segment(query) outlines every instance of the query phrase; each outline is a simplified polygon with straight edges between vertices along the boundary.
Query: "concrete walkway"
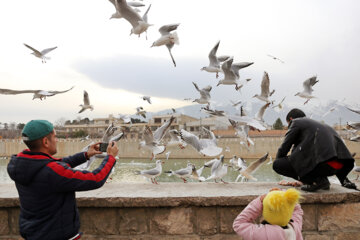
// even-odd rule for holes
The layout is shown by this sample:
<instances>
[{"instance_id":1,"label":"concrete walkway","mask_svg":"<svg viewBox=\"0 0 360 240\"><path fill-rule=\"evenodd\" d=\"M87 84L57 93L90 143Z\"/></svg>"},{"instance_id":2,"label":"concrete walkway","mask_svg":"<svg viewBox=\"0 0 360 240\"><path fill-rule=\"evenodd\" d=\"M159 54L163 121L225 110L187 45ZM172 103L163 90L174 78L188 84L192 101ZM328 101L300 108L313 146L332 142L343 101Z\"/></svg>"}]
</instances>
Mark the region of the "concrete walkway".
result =
<instances>
[{"instance_id":1,"label":"concrete walkway","mask_svg":"<svg viewBox=\"0 0 360 240\"><path fill-rule=\"evenodd\" d=\"M279 186L275 183L270 183L253 182L249 183L231 183L227 184L219 183L161 183L157 185L149 183L129 183L125 184L115 183L106 183L102 188L90 191L81 192L77 192L78 206L108 207L112 206L127 207L149 207L189 205L208 206L225 205L230 206L242 204L246 204L258 196L268 192L270 188L278 187L285 189L290 187ZM316 202L320 203L349 202L360 202L360 192L344 188L336 184L332 184L329 191L322 190L315 193L310 193L302 192L304 198L302 203L312 203ZM16 188L14 184L0 184L0 207L19 206L18 196ZM358 187L360 187L360 182L356 181Z\"/></svg>"}]
</instances>

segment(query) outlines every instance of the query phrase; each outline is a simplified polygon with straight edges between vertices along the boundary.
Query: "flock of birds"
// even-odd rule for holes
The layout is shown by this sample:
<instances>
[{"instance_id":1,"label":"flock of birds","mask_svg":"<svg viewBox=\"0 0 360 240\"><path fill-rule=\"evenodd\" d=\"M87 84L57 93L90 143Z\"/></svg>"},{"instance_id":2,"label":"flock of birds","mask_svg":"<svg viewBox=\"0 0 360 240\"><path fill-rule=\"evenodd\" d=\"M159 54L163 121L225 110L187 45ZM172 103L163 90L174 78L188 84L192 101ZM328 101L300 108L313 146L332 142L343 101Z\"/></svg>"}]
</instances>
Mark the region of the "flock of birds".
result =
<instances>
[{"instance_id":1,"label":"flock of birds","mask_svg":"<svg viewBox=\"0 0 360 240\"><path fill-rule=\"evenodd\" d=\"M156 160L156 155L164 152L169 145L179 146L183 150L188 144L202 155L212 157L221 156L204 164L200 169L196 169L194 164L190 163L185 168L174 171L166 171L164 172L178 177L185 182L188 177L201 181L212 180L221 180L226 175L229 166L239 172L239 178L246 180L257 180L251 175L267 160L268 154L253 162L250 166L246 166L245 161L235 156L231 159L228 164L224 162L224 156L219 154L224 150L217 145L216 137L212 131L203 127L202 131L207 134L209 138L200 138L196 135L183 129L176 130L170 128L175 119L173 116L154 132L146 125L142 140L138 147L148 149L151 153L151 159L156 161L156 168L135 172L150 179L153 183L157 183L156 179L162 172L162 160ZM266 109L270 107L282 109L285 97L278 103L271 99L276 89L270 90L270 78L268 73L264 72L259 93L252 96L265 103L255 116L248 116L241 105L239 115L229 115L222 111L214 109L211 99L212 86L199 87L196 82L192 82L201 97L194 99L186 99L203 105L202 110L206 113L216 117L223 121L228 121L234 128L237 136L241 139L240 144L248 148L255 143L249 136L249 129L261 131L269 129L263 118ZM209 64L199 69L211 73L215 73L218 79L221 73L224 77L218 81L217 86L224 85L234 85L235 91L239 91L249 83L252 79L241 79L239 71L254 64L254 62L234 62L234 58L229 55L218 56L217 52L220 45L219 40L208 54ZM123 19L131 24L130 34L140 35L145 33L147 38L147 30L152 24L148 23L148 15L151 8L151 3L143 15L139 14L139 8L144 7L144 3L140 2L121 0L108 0L113 4L115 11L109 19ZM175 44L179 44L179 37L176 31L180 23L162 25L159 29L161 35L150 47L166 46L174 66L176 67L176 62L171 51ZM33 93L33 99L38 98L42 100L55 95L65 93L73 89L73 87L63 91L43 90L22 90L0 89L0 94L13 94ZM303 90L294 95L306 99L305 104L315 97L313 93L313 86L318 82L317 75L303 81ZM32 50L32 54L44 63L50 59L47 55L58 47L48 48L40 51L27 44L23 45ZM102 142L119 141L124 133L112 136L117 129L112 123L104 134ZM80 113L88 109L94 111L94 106L90 104L89 94L84 90ZM140 105L136 110L136 115L146 118L146 110ZM205 179L201 174L205 166L211 168L211 175ZM125 124L131 124L131 117L127 115L119 115ZM360 127L360 123L349 123L348 125L357 131ZM95 157L78 168L84 169L88 168ZM140 97L149 104L153 104L149 95ZM269 57L283 64L285 62L279 58L268 54ZM240 106L241 101L232 102L234 107ZM360 110L349 108L353 112L360 114ZM164 141L164 135L169 135L170 140ZM167 159L171 153L167 152ZM360 140L360 135L356 138Z\"/></svg>"}]
</instances>

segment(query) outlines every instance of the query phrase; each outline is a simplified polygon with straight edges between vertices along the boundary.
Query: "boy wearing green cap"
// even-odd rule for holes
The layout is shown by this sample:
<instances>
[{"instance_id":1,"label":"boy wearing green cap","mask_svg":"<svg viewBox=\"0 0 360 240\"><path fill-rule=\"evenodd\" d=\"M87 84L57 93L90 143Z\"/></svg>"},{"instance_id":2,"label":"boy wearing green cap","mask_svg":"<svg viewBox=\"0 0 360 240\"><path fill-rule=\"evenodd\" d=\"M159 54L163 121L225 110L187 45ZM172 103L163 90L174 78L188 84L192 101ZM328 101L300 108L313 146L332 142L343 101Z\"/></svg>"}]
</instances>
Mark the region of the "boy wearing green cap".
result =
<instances>
[{"instance_id":1,"label":"boy wearing green cap","mask_svg":"<svg viewBox=\"0 0 360 240\"><path fill-rule=\"evenodd\" d=\"M19 194L20 204L20 214L19 223L21 236L28 240L37 239L52 239L56 240L71 239L75 240L81 238L79 215L76 204L75 191L85 191L100 188L106 181L110 173L116 162L115 157L118 153L118 149L114 142L110 143L107 149L107 155L98 168L91 172L76 170L73 168L83 163L96 154L100 154L99 147L99 143L92 144L89 148L87 152L81 152L69 157L60 159L52 157L57 151L57 142L55 129L51 123L45 120L32 120L26 124L22 132L24 142L29 148L16 155L12 156L7 168L9 176L14 180Z\"/></svg>"}]
</instances>

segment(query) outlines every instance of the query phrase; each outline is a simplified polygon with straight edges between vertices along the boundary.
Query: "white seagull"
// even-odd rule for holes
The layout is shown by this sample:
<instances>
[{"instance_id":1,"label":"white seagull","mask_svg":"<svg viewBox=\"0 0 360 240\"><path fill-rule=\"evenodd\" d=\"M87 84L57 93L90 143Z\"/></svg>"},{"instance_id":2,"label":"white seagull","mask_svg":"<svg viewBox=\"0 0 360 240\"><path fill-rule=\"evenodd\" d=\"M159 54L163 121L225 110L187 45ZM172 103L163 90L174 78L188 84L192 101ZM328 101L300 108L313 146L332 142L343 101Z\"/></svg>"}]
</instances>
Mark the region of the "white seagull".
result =
<instances>
[{"instance_id":1,"label":"white seagull","mask_svg":"<svg viewBox=\"0 0 360 240\"><path fill-rule=\"evenodd\" d=\"M269 54L266 55L272 58L272 59L280 61L282 63L286 63L284 61L276 57Z\"/></svg>"},{"instance_id":2,"label":"white seagull","mask_svg":"<svg viewBox=\"0 0 360 240\"><path fill-rule=\"evenodd\" d=\"M269 103L272 102L268 99L270 95L269 85L270 87L270 81L268 73L265 71L264 70L263 80L262 78L261 87L261 91L260 95L258 94L256 94L252 97L255 97L262 101Z\"/></svg>"},{"instance_id":3,"label":"white seagull","mask_svg":"<svg viewBox=\"0 0 360 240\"><path fill-rule=\"evenodd\" d=\"M148 27L153 25L148 23L147 19L147 15L150 9L151 5L151 3L142 18L132 7L128 5L126 0L115 0L115 6L117 11L120 15L121 17L125 19L131 24L133 28L131 30L130 35L133 34L137 34L140 38L140 34L147 31ZM147 40L147 35L146 38Z\"/></svg>"},{"instance_id":4,"label":"white seagull","mask_svg":"<svg viewBox=\"0 0 360 240\"><path fill-rule=\"evenodd\" d=\"M170 139L166 144L167 148L169 146L179 146L180 149L184 149L186 146L188 144L181 139L179 131L175 129L172 129L168 131L168 133L170 137Z\"/></svg>"},{"instance_id":5,"label":"white seagull","mask_svg":"<svg viewBox=\"0 0 360 240\"><path fill-rule=\"evenodd\" d=\"M13 95L27 93L33 93L33 100L37 98L41 99L39 100L46 99L46 97L48 97L67 92L73 89L74 87L74 86L66 90L62 91L44 90L18 90L4 89L0 89L0 94Z\"/></svg>"},{"instance_id":6,"label":"white seagull","mask_svg":"<svg viewBox=\"0 0 360 240\"><path fill-rule=\"evenodd\" d=\"M173 175L178 177L183 180L184 184L185 183L188 181L185 179L191 177L192 173L193 165L194 164L188 163L186 168L183 168L175 171L169 170L171 171L165 171L165 173L169 173L170 176Z\"/></svg>"},{"instance_id":7,"label":"white seagull","mask_svg":"<svg viewBox=\"0 0 360 240\"><path fill-rule=\"evenodd\" d=\"M143 96L141 97L145 102L146 100L149 104L153 103L151 101L151 97L149 96Z\"/></svg>"},{"instance_id":8,"label":"white seagull","mask_svg":"<svg viewBox=\"0 0 360 240\"><path fill-rule=\"evenodd\" d=\"M281 109L283 108L283 103L286 97L287 96L283 97L283 99L277 104L272 107L273 108L279 107L277 108Z\"/></svg>"},{"instance_id":9,"label":"white seagull","mask_svg":"<svg viewBox=\"0 0 360 240\"><path fill-rule=\"evenodd\" d=\"M131 123L131 117L128 115L123 114L119 114L119 119L122 119L125 124L130 123Z\"/></svg>"},{"instance_id":10,"label":"white seagull","mask_svg":"<svg viewBox=\"0 0 360 240\"><path fill-rule=\"evenodd\" d=\"M311 99L316 97L312 95L313 90L312 87L313 86L320 80L317 80L317 76L314 76L304 81L303 84L304 90L301 92L296 93L295 96L298 96L304 98L308 99L304 102L304 105L309 102L310 98Z\"/></svg>"},{"instance_id":11,"label":"white seagull","mask_svg":"<svg viewBox=\"0 0 360 240\"><path fill-rule=\"evenodd\" d=\"M105 131L102 138L101 142L108 143L114 141L116 142L120 140L123 136L123 132L121 132L118 134L114 136L113 136L115 132L116 132L118 128L113 125L115 124L111 123ZM80 169L84 170L85 169L89 169L91 165L97 157L98 158L103 158L107 155L105 154L99 154L92 156L89 160L84 163L77 166L76 169ZM82 152L87 152L88 149L90 145L94 144L93 140L91 143L86 146L82 149Z\"/></svg>"},{"instance_id":12,"label":"white seagull","mask_svg":"<svg viewBox=\"0 0 360 240\"><path fill-rule=\"evenodd\" d=\"M217 158L213 163L211 169L211 175L205 180L209 180L214 179L215 183L217 179L220 179L223 183L227 183L221 179L227 174L227 171L229 166L228 164L224 164L224 157L225 156L221 155L219 161Z\"/></svg>"},{"instance_id":13,"label":"white seagull","mask_svg":"<svg viewBox=\"0 0 360 240\"><path fill-rule=\"evenodd\" d=\"M120 13L117 9L116 4L118 3L114 2L117 0L109 0L114 6L116 10L116 11L110 18L110 19L115 18L122 18L121 14ZM133 10L137 12L140 11L136 8L138 7L142 7L146 5L145 4L137 2L128 2L127 4L135 9Z\"/></svg>"},{"instance_id":14,"label":"white seagull","mask_svg":"<svg viewBox=\"0 0 360 240\"><path fill-rule=\"evenodd\" d=\"M179 39L177 33L177 32L170 33L173 31L177 29L177 27L181 24L169 24L161 27L159 30L162 36L154 42L153 43L151 47L165 45L167 48L171 57L173 63L176 68L176 63L172 54L171 50L174 45L175 44L179 45Z\"/></svg>"},{"instance_id":15,"label":"white seagull","mask_svg":"<svg viewBox=\"0 0 360 240\"><path fill-rule=\"evenodd\" d=\"M215 156L219 155L222 151L223 149L217 146L217 142L214 133L207 129L203 127L203 129L209 133L210 137L210 139L200 139L195 135L183 129L180 130L180 135L182 139L183 140L188 144L190 145L196 150L200 153L207 156Z\"/></svg>"},{"instance_id":16,"label":"white seagull","mask_svg":"<svg viewBox=\"0 0 360 240\"><path fill-rule=\"evenodd\" d=\"M136 109L136 112L137 110L136 115L143 116L141 117L146 118L146 112L143 108L142 106L138 107Z\"/></svg>"},{"instance_id":17,"label":"white seagull","mask_svg":"<svg viewBox=\"0 0 360 240\"><path fill-rule=\"evenodd\" d=\"M42 61L42 63L46 63L46 60L50 60L50 57L46 57L45 55L49 53L51 51L57 48L57 47L48 48L41 51L39 51L32 47L24 43L25 46L33 51L31 54L32 54L36 57L40 58Z\"/></svg>"},{"instance_id":18,"label":"white seagull","mask_svg":"<svg viewBox=\"0 0 360 240\"><path fill-rule=\"evenodd\" d=\"M200 70L210 72L215 72L216 74L216 78L218 78L218 73L222 71L220 66L220 62L222 62L228 59L230 57L228 56L223 56L219 59L216 55L220 42L219 40L214 47L211 50L208 56L209 60L209 65L207 66L202 67Z\"/></svg>"},{"instance_id":19,"label":"white seagull","mask_svg":"<svg viewBox=\"0 0 360 240\"><path fill-rule=\"evenodd\" d=\"M219 81L217 85L218 86L222 84L225 85L235 85L235 89L238 90L246 83L244 82L240 82L239 79L240 78L239 71L241 69L249 66L253 64L253 63L248 62L234 63L233 65L233 57L231 57L223 63L221 67L222 70L224 74L224 79L220 80Z\"/></svg>"},{"instance_id":20,"label":"white seagull","mask_svg":"<svg viewBox=\"0 0 360 240\"><path fill-rule=\"evenodd\" d=\"M82 108L81 109L78 113L81 113L87 109L90 109L92 112L94 108L93 109L93 105L90 105L90 102L88 93L84 90L83 99L83 103L85 104L82 104L78 105Z\"/></svg>"},{"instance_id":21,"label":"white seagull","mask_svg":"<svg viewBox=\"0 0 360 240\"><path fill-rule=\"evenodd\" d=\"M162 163L164 163L160 160L157 160L156 163L156 167L152 169L139 171L136 171L135 174L144 176L145 177L151 179L151 182L154 184L158 184L157 180L156 182L156 177L160 176L162 172Z\"/></svg>"},{"instance_id":22,"label":"white seagull","mask_svg":"<svg viewBox=\"0 0 360 240\"><path fill-rule=\"evenodd\" d=\"M196 102L200 104L209 104L211 99L210 92L212 89L213 88L209 85L201 89L199 89L198 85L194 82L192 82L196 89L200 94L200 98L198 99L196 99L192 102Z\"/></svg>"},{"instance_id":23,"label":"white seagull","mask_svg":"<svg viewBox=\"0 0 360 240\"><path fill-rule=\"evenodd\" d=\"M164 145L160 145L163 138L165 134L166 134L175 118L172 116L170 119L165 122L162 126L155 130L155 132L152 132L149 126L145 125L145 130L143 135L144 137L144 141L141 141L139 147L144 147L150 150L151 150L152 156L151 160L152 159L158 154L162 153L164 152L166 148Z\"/></svg>"},{"instance_id":24,"label":"white seagull","mask_svg":"<svg viewBox=\"0 0 360 240\"><path fill-rule=\"evenodd\" d=\"M266 154L257 160L250 164L247 168L239 170L240 174L239 175L236 179L236 183L241 176L243 181L245 179L248 180L252 180L257 181L257 179L251 175L254 173L255 173L258 168L267 160L268 154L267 152Z\"/></svg>"},{"instance_id":25,"label":"white seagull","mask_svg":"<svg viewBox=\"0 0 360 240\"><path fill-rule=\"evenodd\" d=\"M191 179L198 180L200 182L202 182L206 180L202 175L201 177L202 173L203 169L204 169L204 166L203 166L197 170L194 164L192 167L192 172L190 176Z\"/></svg>"}]
</instances>

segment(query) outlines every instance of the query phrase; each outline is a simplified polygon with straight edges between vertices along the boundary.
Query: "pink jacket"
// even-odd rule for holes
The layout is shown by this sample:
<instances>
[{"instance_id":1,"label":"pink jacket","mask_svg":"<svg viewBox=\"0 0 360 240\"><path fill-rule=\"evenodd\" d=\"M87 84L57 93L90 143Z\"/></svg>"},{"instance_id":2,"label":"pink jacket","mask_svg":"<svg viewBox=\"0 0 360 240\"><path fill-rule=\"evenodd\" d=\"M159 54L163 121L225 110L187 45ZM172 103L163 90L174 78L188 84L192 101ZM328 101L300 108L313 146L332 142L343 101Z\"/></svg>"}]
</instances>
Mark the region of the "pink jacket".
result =
<instances>
[{"instance_id":1,"label":"pink jacket","mask_svg":"<svg viewBox=\"0 0 360 240\"><path fill-rule=\"evenodd\" d=\"M287 237L284 229L277 225L265 224L254 224L255 219L262 215L263 206L259 196L248 204L248 205L236 218L233 223L233 228L235 232L239 235L245 240L287 240L292 238ZM298 203L294 209L292 217L293 222L290 223L295 231L296 240L304 240L301 233L302 227L302 221L303 211Z\"/></svg>"}]
</instances>

